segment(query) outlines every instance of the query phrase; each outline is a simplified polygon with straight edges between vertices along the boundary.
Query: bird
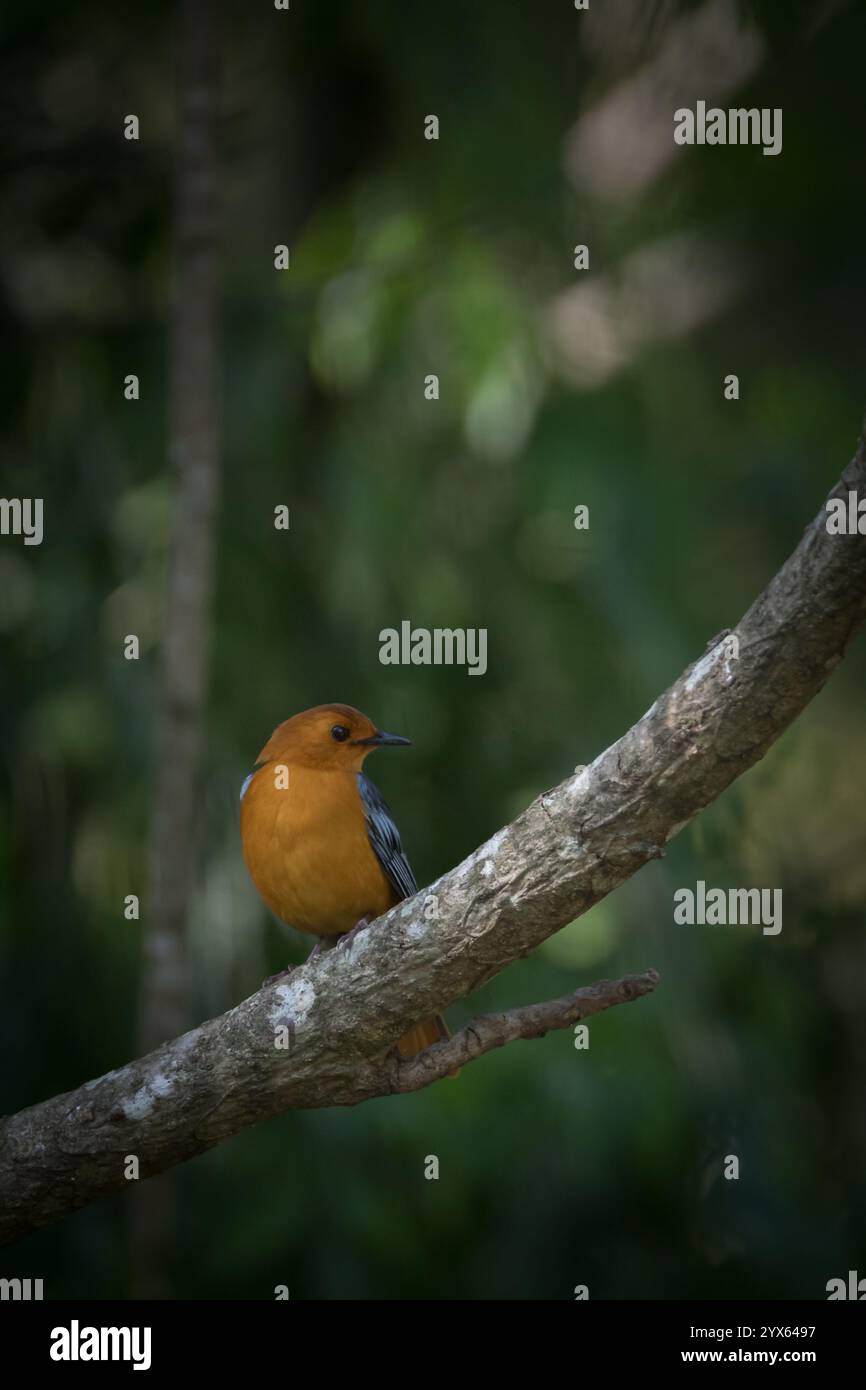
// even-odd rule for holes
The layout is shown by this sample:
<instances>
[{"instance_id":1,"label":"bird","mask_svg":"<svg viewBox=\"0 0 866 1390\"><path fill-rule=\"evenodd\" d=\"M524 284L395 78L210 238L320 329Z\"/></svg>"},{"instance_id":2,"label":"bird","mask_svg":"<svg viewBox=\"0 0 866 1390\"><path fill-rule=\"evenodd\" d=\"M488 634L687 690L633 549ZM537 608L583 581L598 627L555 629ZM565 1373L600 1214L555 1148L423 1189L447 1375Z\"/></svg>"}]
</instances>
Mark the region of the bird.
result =
<instances>
[{"instance_id":1,"label":"bird","mask_svg":"<svg viewBox=\"0 0 866 1390\"><path fill-rule=\"evenodd\" d=\"M244 860L254 886L267 907L283 923L320 938L311 956L319 952L323 938L340 938L340 945L349 945L357 933L397 903L416 894L417 885L390 810L376 786L362 771L365 758L377 748L410 745L410 739L380 730L367 716L348 704L318 704L280 723L258 755L253 771L244 780L240 795L240 828ZM397 1041L399 1057L411 1058L451 1033L440 1015L417 1023Z\"/></svg>"}]
</instances>

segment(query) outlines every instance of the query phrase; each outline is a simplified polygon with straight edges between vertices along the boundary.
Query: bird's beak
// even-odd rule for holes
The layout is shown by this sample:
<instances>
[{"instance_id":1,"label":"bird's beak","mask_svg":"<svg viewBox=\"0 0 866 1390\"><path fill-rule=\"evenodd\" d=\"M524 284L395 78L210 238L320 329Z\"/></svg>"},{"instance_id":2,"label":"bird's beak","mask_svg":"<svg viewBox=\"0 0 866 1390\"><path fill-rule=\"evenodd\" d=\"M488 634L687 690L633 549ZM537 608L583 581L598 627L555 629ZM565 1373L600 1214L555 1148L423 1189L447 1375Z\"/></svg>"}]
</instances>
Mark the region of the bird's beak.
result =
<instances>
[{"instance_id":1,"label":"bird's beak","mask_svg":"<svg viewBox=\"0 0 866 1390\"><path fill-rule=\"evenodd\" d=\"M406 746L411 745L411 740L402 736L377 730L374 734L364 739L353 740L353 745L374 747L383 746Z\"/></svg>"}]
</instances>

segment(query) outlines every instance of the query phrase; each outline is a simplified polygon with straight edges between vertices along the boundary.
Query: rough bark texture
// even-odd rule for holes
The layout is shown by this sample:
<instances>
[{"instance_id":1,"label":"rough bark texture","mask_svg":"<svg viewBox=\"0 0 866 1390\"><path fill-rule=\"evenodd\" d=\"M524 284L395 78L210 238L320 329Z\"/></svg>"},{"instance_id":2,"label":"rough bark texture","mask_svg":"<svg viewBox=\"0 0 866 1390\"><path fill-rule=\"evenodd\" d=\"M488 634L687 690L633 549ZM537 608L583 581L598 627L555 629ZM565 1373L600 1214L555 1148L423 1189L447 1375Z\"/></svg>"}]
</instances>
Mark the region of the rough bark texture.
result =
<instances>
[{"instance_id":1,"label":"rough bark texture","mask_svg":"<svg viewBox=\"0 0 866 1390\"><path fill-rule=\"evenodd\" d=\"M286 1108L343 1105L424 1086L500 1043L566 1025L596 1007L630 999L655 987L653 972L561 1001L475 1022L422 1058L402 1063L389 1051L405 1027L463 997L597 902L651 859L701 809L758 760L824 684L866 613L866 536L828 536L823 506L789 560L735 628L741 651L732 659L720 637L616 744L539 799L456 868L357 936L350 950L331 950L284 980L270 983L234 1009L119 1070L5 1120L0 1130L1 1236L8 1240L123 1185L123 1157L138 1154L143 1176L161 1171ZM866 494L866 455L862 446L832 495Z\"/></svg>"}]
</instances>

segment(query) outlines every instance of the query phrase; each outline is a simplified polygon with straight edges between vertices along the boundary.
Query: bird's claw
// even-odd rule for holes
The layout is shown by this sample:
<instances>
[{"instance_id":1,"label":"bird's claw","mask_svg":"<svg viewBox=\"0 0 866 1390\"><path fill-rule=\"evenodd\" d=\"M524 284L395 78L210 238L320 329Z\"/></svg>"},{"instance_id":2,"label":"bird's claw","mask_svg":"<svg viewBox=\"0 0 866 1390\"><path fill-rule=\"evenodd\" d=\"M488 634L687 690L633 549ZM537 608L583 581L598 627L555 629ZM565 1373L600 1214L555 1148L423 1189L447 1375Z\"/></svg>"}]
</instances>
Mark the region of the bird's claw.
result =
<instances>
[{"instance_id":1,"label":"bird's claw","mask_svg":"<svg viewBox=\"0 0 866 1390\"><path fill-rule=\"evenodd\" d=\"M369 918L365 916L359 920L349 932L341 936L337 944L339 948L349 951L353 942L358 933L370 925Z\"/></svg>"},{"instance_id":2,"label":"bird's claw","mask_svg":"<svg viewBox=\"0 0 866 1390\"><path fill-rule=\"evenodd\" d=\"M283 979L292 974L297 967L293 965L288 965L287 967L265 979L262 984L263 988L275 982Z\"/></svg>"}]
</instances>

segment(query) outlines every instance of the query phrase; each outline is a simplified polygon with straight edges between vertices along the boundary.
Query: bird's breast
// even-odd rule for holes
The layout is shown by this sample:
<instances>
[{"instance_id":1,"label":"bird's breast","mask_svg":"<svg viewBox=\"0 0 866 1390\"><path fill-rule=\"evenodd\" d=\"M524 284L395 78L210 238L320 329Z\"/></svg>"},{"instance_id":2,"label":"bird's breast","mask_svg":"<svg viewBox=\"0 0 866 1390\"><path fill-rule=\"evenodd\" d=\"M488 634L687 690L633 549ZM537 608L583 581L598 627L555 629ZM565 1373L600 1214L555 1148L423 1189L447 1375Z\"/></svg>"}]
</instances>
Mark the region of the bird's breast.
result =
<instances>
[{"instance_id":1,"label":"bird's breast","mask_svg":"<svg viewBox=\"0 0 866 1390\"><path fill-rule=\"evenodd\" d=\"M349 931L362 916L377 917L393 903L393 893L370 844L366 823L354 773L290 767L281 772L283 765L268 763L254 774L241 798L241 835L245 861L258 892L276 916L298 929L321 935L336 935Z\"/></svg>"}]
</instances>

